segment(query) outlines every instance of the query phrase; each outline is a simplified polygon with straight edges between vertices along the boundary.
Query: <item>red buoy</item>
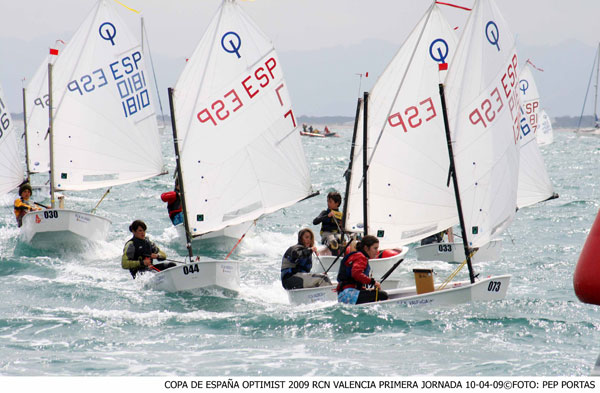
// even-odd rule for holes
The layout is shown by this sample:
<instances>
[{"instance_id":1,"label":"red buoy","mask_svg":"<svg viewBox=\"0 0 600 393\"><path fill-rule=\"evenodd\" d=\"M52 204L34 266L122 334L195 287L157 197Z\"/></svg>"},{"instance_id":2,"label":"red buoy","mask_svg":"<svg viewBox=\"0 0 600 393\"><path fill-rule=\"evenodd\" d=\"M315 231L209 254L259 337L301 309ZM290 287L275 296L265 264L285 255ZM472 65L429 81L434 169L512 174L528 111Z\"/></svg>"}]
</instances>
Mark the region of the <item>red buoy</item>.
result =
<instances>
[{"instance_id":1,"label":"red buoy","mask_svg":"<svg viewBox=\"0 0 600 393\"><path fill-rule=\"evenodd\" d=\"M592 226L581 253L574 273L573 282L575 293L581 302L600 305L600 212L599 212Z\"/></svg>"}]
</instances>

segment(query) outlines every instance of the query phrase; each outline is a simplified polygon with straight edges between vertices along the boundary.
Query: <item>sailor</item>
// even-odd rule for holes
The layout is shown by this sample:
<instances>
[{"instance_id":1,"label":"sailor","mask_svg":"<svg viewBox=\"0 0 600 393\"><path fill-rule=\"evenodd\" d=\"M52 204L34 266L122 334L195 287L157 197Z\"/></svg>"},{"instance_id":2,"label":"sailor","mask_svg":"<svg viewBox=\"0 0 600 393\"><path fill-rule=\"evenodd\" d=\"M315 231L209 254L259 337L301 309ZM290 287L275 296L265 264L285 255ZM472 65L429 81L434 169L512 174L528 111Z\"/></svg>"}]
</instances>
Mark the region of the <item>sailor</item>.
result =
<instances>
[{"instance_id":1,"label":"sailor","mask_svg":"<svg viewBox=\"0 0 600 393\"><path fill-rule=\"evenodd\" d=\"M385 291L381 290L381 284L370 276L370 266L368 261L377 257L379 250L379 241L375 236L367 235L362 238L356 245L358 251L351 253L344 257L340 265L337 278L338 284L337 289L339 302L350 304L358 304L379 301L388 299L388 295Z\"/></svg>"},{"instance_id":2,"label":"sailor","mask_svg":"<svg viewBox=\"0 0 600 393\"><path fill-rule=\"evenodd\" d=\"M142 220L136 220L128 227L133 236L130 240L126 242L123 252L121 264L123 269L128 269L134 279L139 272L141 274L151 269L160 271L175 266L175 263L166 263L152 264L154 259L161 261L166 260L166 254L157 247L155 243L146 238L146 234L147 226Z\"/></svg>"},{"instance_id":3,"label":"sailor","mask_svg":"<svg viewBox=\"0 0 600 393\"><path fill-rule=\"evenodd\" d=\"M420 244L421 246L431 244L437 243L441 243L443 240L445 234L449 235L448 236L448 241L452 243L453 241L453 231L452 227L451 227L446 230L432 235L422 239Z\"/></svg>"},{"instance_id":4,"label":"sailor","mask_svg":"<svg viewBox=\"0 0 600 393\"><path fill-rule=\"evenodd\" d=\"M331 281L326 274L309 273L312 267L312 254L317 251L314 242L314 234L310 229L306 228L299 231L297 244L288 248L282 259L281 274L282 285L286 289L307 288L331 285Z\"/></svg>"},{"instance_id":5,"label":"sailor","mask_svg":"<svg viewBox=\"0 0 600 393\"><path fill-rule=\"evenodd\" d=\"M161 200L167 203L167 207L170 218L174 226L183 223L183 216L181 199L180 194L180 189L179 185L178 178L176 178L174 191L164 192L166 193L161 194Z\"/></svg>"},{"instance_id":6,"label":"sailor","mask_svg":"<svg viewBox=\"0 0 600 393\"><path fill-rule=\"evenodd\" d=\"M327 209L322 211L313 221L313 225L321 224L321 228L320 232L321 238L321 244L327 245L328 248L332 255L337 255L340 249L339 244L341 240L340 224L342 217L342 212L338 210L342 200L341 196L337 191L328 192L327 199Z\"/></svg>"},{"instance_id":7,"label":"sailor","mask_svg":"<svg viewBox=\"0 0 600 393\"><path fill-rule=\"evenodd\" d=\"M14 202L14 213L17 221L18 227L22 227L22 219L28 212L33 211L43 210L39 207L34 205L35 204L29 200L32 194L32 188L29 183L23 183L19 188L19 196Z\"/></svg>"}]
</instances>

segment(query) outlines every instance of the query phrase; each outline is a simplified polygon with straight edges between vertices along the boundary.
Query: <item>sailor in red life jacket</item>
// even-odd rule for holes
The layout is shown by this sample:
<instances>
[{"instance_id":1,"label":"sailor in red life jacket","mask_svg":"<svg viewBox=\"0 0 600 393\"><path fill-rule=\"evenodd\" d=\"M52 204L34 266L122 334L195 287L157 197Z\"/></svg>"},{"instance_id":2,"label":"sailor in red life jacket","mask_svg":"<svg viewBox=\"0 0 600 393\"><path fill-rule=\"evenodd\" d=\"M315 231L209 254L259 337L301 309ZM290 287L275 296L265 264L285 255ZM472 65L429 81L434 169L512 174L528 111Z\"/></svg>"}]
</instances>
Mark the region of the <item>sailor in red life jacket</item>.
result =
<instances>
[{"instance_id":1,"label":"sailor in red life jacket","mask_svg":"<svg viewBox=\"0 0 600 393\"><path fill-rule=\"evenodd\" d=\"M168 203L167 207L170 218L174 226L183 223L183 216L181 200L179 191L180 191L178 180L176 177L175 184L175 190L161 194L161 201Z\"/></svg>"},{"instance_id":2,"label":"sailor in red life jacket","mask_svg":"<svg viewBox=\"0 0 600 393\"><path fill-rule=\"evenodd\" d=\"M389 299L387 293L381 289L381 284L373 278L369 277L370 269L368 260L376 258L379 253L379 241L375 236L367 235L360 240L356 246L357 251L351 253L344 257L341 263L337 278L338 284L337 289L339 302L351 304L359 304ZM367 286L375 287L368 290Z\"/></svg>"}]
</instances>

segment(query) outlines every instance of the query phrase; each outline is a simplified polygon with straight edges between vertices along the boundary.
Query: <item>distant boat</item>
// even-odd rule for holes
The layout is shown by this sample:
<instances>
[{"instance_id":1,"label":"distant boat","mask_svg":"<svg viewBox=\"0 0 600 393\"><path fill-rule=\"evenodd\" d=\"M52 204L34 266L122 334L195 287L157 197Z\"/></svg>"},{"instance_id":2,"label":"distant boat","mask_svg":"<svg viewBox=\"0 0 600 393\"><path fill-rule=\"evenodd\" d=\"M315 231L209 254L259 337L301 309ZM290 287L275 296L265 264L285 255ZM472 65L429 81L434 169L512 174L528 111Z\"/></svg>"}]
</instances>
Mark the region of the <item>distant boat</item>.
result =
<instances>
[{"instance_id":1,"label":"distant boat","mask_svg":"<svg viewBox=\"0 0 600 393\"><path fill-rule=\"evenodd\" d=\"M539 145L546 145L553 143L553 129L549 118L541 103L540 96L533 74L532 67L528 60L519 72L519 90L521 93L521 97L524 113Z\"/></svg>"},{"instance_id":2,"label":"distant boat","mask_svg":"<svg viewBox=\"0 0 600 393\"><path fill-rule=\"evenodd\" d=\"M152 105L143 55L139 43L118 14L112 1L100 0L54 62L48 65L48 107L50 112L49 137L49 153L51 209L24 215L20 239L36 247L49 249L78 247L90 241L101 241L106 239L111 222L106 218L87 212L66 209L56 203L55 191L80 191L114 186L143 180L161 174L163 163L155 112Z\"/></svg>"},{"instance_id":3,"label":"distant boat","mask_svg":"<svg viewBox=\"0 0 600 393\"><path fill-rule=\"evenodd\" d=\"M579 119L577 128L575 132L582 135L600 135L600 121L598 117L598 109L597 111L599 81L600 69L600 43L599 43L594 59L594 61L587 88L585 96L581 114ZM583 117L590 87L590 86L595 73L594 96L594 128L586 128L582 129L581 124Z\"/></svg>"},{"instance_id":4,"label":"distant boat","mask_svg":"<svg viewBox=\"0 0 600 393\"><path fill-rule=\"evenodd\" d=\"M0 161L0 195L6 194L14 190L23 182L24 175L19 151L17 142L16 129L13 124L12 118L8 109L1 86L0 88L0 157L3 157Z\"/></svg>"}]
</instances>

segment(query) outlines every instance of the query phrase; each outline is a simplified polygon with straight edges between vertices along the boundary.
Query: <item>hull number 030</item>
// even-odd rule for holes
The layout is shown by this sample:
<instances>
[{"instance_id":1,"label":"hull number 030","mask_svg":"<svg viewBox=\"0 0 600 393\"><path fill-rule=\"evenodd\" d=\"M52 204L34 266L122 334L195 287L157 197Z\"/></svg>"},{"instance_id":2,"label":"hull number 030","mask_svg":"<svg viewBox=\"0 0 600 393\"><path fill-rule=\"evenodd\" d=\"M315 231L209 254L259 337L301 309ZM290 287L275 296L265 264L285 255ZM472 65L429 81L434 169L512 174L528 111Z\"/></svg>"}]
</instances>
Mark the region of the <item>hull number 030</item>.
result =
<instances>
[{"instance_id":1,"label":"hull number 030","mask_svg":"<svg viewBox=\"0 0 600 393\"><path fill-rule=\"evenodd\" d=\"M43 213L45 219L59 218L58 217L58 211L52 210L45 210Z\"/></svg>"},{"instance_id":2,"label":"hull number 030","mask_svg":"<svg viewBox=\"0 0 600 393\"><path fill-rule=\"evenodd\" d=\"M199 272L199 268L198 264L194 264L192 265L183 267L183 271L184 275L193 274L193 273L197 273Z\"/></svg>"}]
</instances>

